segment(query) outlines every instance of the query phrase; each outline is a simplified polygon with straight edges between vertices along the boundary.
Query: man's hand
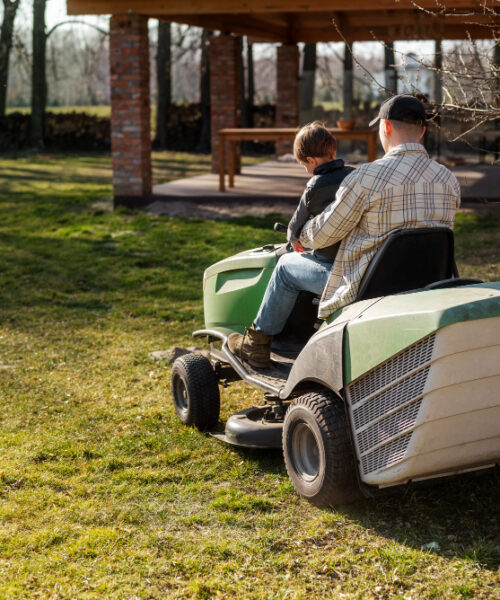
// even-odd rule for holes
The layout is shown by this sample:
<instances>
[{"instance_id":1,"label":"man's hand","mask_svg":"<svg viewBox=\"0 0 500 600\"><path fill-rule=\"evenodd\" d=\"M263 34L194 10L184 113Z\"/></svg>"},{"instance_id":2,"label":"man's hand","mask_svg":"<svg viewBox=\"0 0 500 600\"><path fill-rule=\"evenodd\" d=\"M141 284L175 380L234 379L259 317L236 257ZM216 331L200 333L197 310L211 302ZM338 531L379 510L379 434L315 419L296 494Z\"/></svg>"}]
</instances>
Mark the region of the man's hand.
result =
<instances>
[{"instance_id":1,"label":"man's hand","mask_svg":"<svg viewBox=\"0 0 500 600\"><path fill-rule=\"evenodd\" d=\"M298 241L291 241L291 244L294 251L297 252L301 253L304 252L304 248L300 242L300 241L296 240Z\"/></svg>"}]
</instances>

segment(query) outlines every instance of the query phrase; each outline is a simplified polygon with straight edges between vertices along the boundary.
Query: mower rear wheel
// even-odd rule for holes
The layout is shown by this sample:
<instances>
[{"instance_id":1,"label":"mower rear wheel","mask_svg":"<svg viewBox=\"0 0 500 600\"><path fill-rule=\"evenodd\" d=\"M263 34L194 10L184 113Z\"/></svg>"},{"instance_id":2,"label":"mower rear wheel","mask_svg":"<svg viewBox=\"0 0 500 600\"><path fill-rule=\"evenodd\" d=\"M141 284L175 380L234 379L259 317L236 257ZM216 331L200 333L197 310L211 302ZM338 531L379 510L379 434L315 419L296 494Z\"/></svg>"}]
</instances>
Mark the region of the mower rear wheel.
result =
<instances>
[{"instance_id":1,"label":"mower rear wheel","mask_svg":"<svg viewBox=\"0 0 500 600\"><path fill-rule=\"evenodd\" d=\"M177 416L183 424L196 427L201 431L209 430L218 423L220 411L220 396L217 378L210 362L206 357L191 353L179 357L174 363L172 369L172 393L174 406Z\"/></svg>"},{"instance_id":2,"label":"mower rear wheel","mask_svg":"<svg viewBox=\"0 0 500 600\"><path fill-rule=\"evenodd\" d=\"M348 428L348 424L342 401L331 391L307 393L295 399L290 406L285 416L283 430L283 447L286 469L296 491L303 497L318 507L329 507L333 505L349 503L363 497L357 481L354 454Z\"/></svg>"}]
</instances>

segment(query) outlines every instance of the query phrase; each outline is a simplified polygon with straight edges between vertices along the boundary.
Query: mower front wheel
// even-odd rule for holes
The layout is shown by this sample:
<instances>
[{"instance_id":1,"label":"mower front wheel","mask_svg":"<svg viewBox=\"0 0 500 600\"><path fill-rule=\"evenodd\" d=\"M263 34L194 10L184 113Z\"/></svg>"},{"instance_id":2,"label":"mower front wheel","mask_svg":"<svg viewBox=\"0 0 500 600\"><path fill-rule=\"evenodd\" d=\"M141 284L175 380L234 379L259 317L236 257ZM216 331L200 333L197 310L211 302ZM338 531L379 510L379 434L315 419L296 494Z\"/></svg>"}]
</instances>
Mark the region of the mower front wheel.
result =
<instances>
[{"instance_id":1,"label":"mower front wheel","mask_svg":"<svg viewBox=\"0 0 500 600\"><path fill-rule=\"evenodd\" d=\"M283 430L283 446L285 465L291 481L297 493L318 507L325 507L352 502L362 497L356 476L354 454L348 430L348 424L342 401L330 391L307 393L295 399L290 406L285 416Z\"/></svg>"},{"instance_id":2,"label":"mower front wheel","mask_svg":"<svg viewBox=\"0 0 500 600\"><path fill-rule=\"evenodd\" d=\"M219 419L220 409L220 397L218 383L215 373L209 360L202 356L191 353L179 357L174 363L172 369L172 393L174 406L177 416L184 425L194 426L201 431L207 431L216 425Z\"/></svg>"}]
</instances>

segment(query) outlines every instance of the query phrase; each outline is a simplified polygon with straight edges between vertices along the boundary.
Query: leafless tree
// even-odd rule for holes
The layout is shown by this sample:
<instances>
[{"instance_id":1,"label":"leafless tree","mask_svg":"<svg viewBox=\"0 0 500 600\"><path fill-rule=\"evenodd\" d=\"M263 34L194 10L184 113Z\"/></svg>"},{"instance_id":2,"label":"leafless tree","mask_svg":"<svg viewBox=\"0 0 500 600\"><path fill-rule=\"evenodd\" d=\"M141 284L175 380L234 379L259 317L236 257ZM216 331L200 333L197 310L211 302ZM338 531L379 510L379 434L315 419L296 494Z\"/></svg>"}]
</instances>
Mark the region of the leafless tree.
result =
<instances>
[{"instance_id":1,"label":"leafless tree","mask_svg":"<svg viewBox=\"0 0 500 600\"><path fill-rule=\"evenodd\" d=\"M9 67L10 52L12 47L14 28L14 22L19 4L19 0L3 0L4 11L2 25L0 33L0 117L4 116L6 107L6 101Z\"/></svg>"},{"instance_id":2,"label":"leafless tree","mask_svg":"<svg viewBox=\"0 0 500 600\"><path fill-rule=\"evenodd\" d=\"M210 152L211 145L210 122L210 79L209 39L213 32L209 30L204 29L201 38L200 78L200 97L201 119L201 128L200 137L197 150L204 153Z\"/></svg>"},{"instance_id":3,"label":"leafless tree","mask_svg":"<svg viewBox=\"0 0 500 600\"><path fill-rule=\"evenodd\" d=\"M165 148L167 132L167 118L172 99L171 60L171 23L159 20L158 25L157 54L156 59L157 95L156 128L155 141L155 145L161 148Z\"/></svg>"},{"instance_id":4,"label":"leafless tree","mask_svg":"<svg viewBox=\"0 0 500 600\"><path fill-rule=\"evenodd\" d=\"M44 134L44 115L45 111L47 90L46 79L46 39L45 20L46 0L33 0L33 22L32 45L32 82L31 105L31 120L30 139L31 145L35 148L42 148L44 144L43 140Z\"/></svg>"},{"instance_id":5,"label":"leafless tree","mask_svg":"<svg viewBox=\"0 0 500 600\"><path fill-rule=\"evenodd\" d=\"M260 104L274 102L276 98L276 52L274 44L259 44L259 58L254 57L254 73L255 95L255 103Z\"/></svg>"},{"instance_id":6,"label":"leafless tree","mask_svg":"<svg viewBox=\"0 0 500 600\"><path fill-rule=\"evenodd\" d=\"M249 43L247 38L246 51L246 91L245 106L244 121L245 127L253 127L254 124L253 119L253 114L255 102L255 76L254 53L253 43Z\"/></svg>"},{"instance_id":7,"label":"leafless tree","mask_svg":"<svg viewBox=\"0 0 500 600\"><path fill-rule=\"evenodd\" d=\"M101 36L108 36L108 31L84 21L72 20L59 22L47 31L45 23L45 15L47 0L33 0L32 62L31 111L30 144L35 148L42 148L44 144L44 121L47 98L47 41L54 32L64 25L77 23L87 25L100 32ZM92 97L91 83L94 72L95 59L102 54L102 37L100 47L91 43L87 38L84 43L85 47L82 66L83 78L88 94ZM54 56L53 67L54 80L57 81L56 61Z\"/></svg>"},{"instance_id":8,"label":"leafless tree","mask_svg":"<svg viewBox=\"0 0 500 600\"><path fill-rule=\"evenodd\" d=\"M465 25L476 23L479 16L484 30L484 40L478 41L466 33L466 39L456 44L452 50L443 55L430 59L414 57L415 64L412 68L417 73L425 70L433 73L438 86L442 86L442 90L427 99L429 111L436 117L436 125L443 116L462 124L448 138L452 141L466 138L468 134L481 127L496 122L500 119L500 11L484 2L477 1L474 7L460 13L457 9L452 10L446 6L446 0L436 0L436 8L432 10L421 7L416 0L413 4L417 9L441 18L460 17ZM390 84L383 85L375 79L374 75L353 57L365 78L387 95L394 93L394 86ZM428 90L420 89L418 77L410 77L406 74L405 79L411 93L429 96ZM384 44L385 53L389 55L393 48L390 44ZM334 26L342 37L340 25L333 21ZM438 46L438 52L443 51Z\"/></svg>"},{"instance_id":9,"label":"leafless tree","mask_svg":"<svg viewBox=\"0 0 500 600\"><path fill-rule=\"evenodd\" d=\"M302 70L300 84L300 107L303 112L310 114L314 105L315 83L317 59L316 44L314 43L308 43L304 45L303 51Z\"/></svg>"}]
</instances>

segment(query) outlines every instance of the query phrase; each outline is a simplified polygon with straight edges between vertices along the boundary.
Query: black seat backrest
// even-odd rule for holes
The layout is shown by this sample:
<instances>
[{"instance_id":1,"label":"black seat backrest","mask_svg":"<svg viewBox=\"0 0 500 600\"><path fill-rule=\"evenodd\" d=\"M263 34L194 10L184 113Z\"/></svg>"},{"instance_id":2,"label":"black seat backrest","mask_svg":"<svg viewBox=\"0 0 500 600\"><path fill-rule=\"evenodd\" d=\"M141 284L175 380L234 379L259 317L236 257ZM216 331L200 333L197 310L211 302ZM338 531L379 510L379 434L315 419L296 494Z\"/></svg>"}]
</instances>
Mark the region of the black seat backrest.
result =
<instances>
[{"instance_id":1,"label":"black seat backrest","mask_svg":"<svg viewBox=\"0 0 500 600\"><path fill-rule=\"evenodd\" d=\"M379 249L369 265L361 281L356 301L422 288L431 283L441 280L458 277L454 259L454 241L452 229L447 228L420 228L397 230L391 233Z\"/></svg>"}]
</instances>

